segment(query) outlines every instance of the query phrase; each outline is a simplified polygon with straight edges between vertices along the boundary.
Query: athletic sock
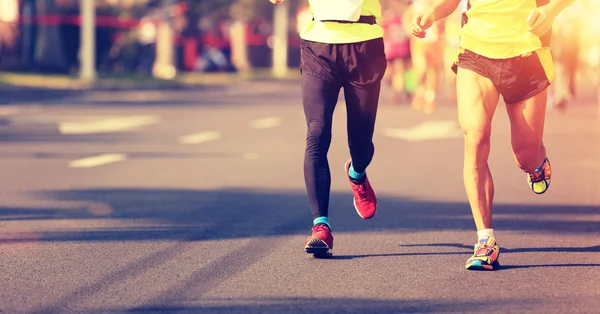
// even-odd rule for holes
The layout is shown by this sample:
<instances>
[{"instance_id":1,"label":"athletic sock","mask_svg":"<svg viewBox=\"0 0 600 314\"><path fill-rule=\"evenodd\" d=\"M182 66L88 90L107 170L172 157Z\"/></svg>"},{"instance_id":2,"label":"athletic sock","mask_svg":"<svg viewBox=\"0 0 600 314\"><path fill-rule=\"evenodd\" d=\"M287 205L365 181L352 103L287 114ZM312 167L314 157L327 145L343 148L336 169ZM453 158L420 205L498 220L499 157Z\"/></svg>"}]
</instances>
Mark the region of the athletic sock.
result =
<instances>
[{"instance_id":1,"label":"athletic sock","mask_svg":"<svg viewBox=\"0 0 600 314\"><path fill-rule=\"evenodd\" d=\"M365 172L361 173L356 172L353 167L352 163L351 162L348 173L351 180L356 184L360 184L364 182L365 174Z\"/></svg>"},{"instance_id":2,"label":"athletic sock","mask_svg":"<svg viewBox=\"0 0 600 314\"><path fill-rule=\"evenodd\" d=\"M481 242L483 240L485 242L490 238L495 238L493 233L494 229L484 229L477 231L478 241L479 242Z\"/></svg>"},{"instance_id":3,"label":"athletic sock","mask_svg":"<svg viewBox=\"0 0 600 314\"><path fill-rule=\"evenodd\" d=\"M319 224L327 226L331 231L330 223L329 225L328 217L320 216L322 217L315 218L313 221L313 225L315 226Z\"/></svg>"}]
</instances>

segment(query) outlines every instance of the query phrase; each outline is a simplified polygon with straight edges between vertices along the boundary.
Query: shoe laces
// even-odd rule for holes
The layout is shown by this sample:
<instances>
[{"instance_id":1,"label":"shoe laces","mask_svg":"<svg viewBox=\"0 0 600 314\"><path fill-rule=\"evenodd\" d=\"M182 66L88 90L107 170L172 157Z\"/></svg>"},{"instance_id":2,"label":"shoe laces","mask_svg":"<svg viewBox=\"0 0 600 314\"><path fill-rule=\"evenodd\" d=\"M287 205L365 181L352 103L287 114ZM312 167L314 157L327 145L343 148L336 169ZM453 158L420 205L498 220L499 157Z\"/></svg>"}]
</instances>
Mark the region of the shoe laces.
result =
<instances>
[{"instance_id":1,"label":"shoe laces","mask_svg":"<svg viewBox=\"0 0 600 314\"><path fill-rule=\"evenodd\" d=\"M494 247L494 246L489 245L486 243L479 243L477 248L475 252L475 256L485 256L489 255L492 251Z\"/></svg>"},{"instance_id":2,"label":"shoe laces","mask_svg":"<svg viewBox=\"0 0 600 314\"><path fill-rule=\"evenodd\" d=\"M545 171L547 160L545 159L543 164L537 169L530 173L528 173L532 182L540 182L546 179L545 178L546 173Z\"/></svg>"},{"instance_id":3,"label":"shoe laces","mask_svg":"<svg viewBox=\"0 0 600 314\"><path fill-rule=\"evenodd\" d=\"M367 197L368 189L367 191L366 183L361 183L363 184L356 184L354 189L357 193L360 199L366 199Z\"/></svg>"},{"instance_id":4,"label":"shoe laces","mask_svg":"<svg viewBox=\"0 0 600 314\"><path fill-rule=\"evenodd\" d=\"M313 232L318 233L326 233L329 229L324 225L317 225L313 228Z\"/></svg>"},{"instance_id":5,"label":"shoe laces","mask_svg":"<svg viewBox=\"0 0 600 314\"><path fill-rule=\"evenodd\" d=\"M545 180L545 173L544 169L543 169L539 171L535 171L531 173L529 173L530 178L532 182L540 182L544 180Z\"/></svg>"}]
</instances>

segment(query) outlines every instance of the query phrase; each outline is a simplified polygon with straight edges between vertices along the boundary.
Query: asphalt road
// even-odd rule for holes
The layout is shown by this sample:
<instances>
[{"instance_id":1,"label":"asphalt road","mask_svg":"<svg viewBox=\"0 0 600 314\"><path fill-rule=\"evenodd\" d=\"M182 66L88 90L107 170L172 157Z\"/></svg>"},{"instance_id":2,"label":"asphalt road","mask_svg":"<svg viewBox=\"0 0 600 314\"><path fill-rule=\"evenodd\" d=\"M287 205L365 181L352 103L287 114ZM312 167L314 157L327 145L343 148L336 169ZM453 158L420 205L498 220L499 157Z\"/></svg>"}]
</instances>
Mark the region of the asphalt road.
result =
<instances>
[{"instance_id":1,"label":"asphalt road","mask_svg":"<svg viewBox=\"0 0 600 314\"><path fill-rule=\"evenodd\" d=\"M336 115L330 158L333 182L330 216L335 237L334 258L317 260L303 252L303 242L310 232L312 220L305 194L302 167L305 132L298 82L279 83L264 81L198 91L108 91L41 94L13 100L0 108L0 310L5 313L72 312L322 313L488 312L596 313L600 305L600 129L600 115L589 97L582 96L566 113L548 112L545 140L553 166L553 185L547 194L537 197L526 187L525 176L514 164L510 150L508 122L503 107L499 105L494 124L491 164L496 186L495 229L502 252L498 272L469 272L463 268L477 238L462 184L462 141L455 122L456 110L451 104L442 105L434 116L425 116L404 105L391 105L385 93L380 109L375 139L376 155L367 172L381 202L376 217L365 222L356 215L343 169L347 156L344 104L340 102Z\"/></svg>"}]
</instances>

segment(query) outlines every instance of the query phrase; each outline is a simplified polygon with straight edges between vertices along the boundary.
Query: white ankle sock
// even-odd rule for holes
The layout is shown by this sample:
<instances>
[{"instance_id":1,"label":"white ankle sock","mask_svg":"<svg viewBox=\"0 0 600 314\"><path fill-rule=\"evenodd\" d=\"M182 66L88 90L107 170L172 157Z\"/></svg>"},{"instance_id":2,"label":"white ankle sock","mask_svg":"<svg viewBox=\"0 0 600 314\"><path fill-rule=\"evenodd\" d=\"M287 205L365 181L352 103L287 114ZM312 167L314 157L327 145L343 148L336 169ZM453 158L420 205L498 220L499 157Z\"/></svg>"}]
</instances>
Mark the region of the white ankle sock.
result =
<instances>
[{"instance_id":1,"label":"white ankle sock","mask_svg":"<svg viewBox=\"0 0 600 314\"><path fill-rule=\"evenodd\" d=\"M488 238L494 238L494 235L493 230L495 229L484 229L477 231L478 241Z\"/></svg>"}]
</instances>

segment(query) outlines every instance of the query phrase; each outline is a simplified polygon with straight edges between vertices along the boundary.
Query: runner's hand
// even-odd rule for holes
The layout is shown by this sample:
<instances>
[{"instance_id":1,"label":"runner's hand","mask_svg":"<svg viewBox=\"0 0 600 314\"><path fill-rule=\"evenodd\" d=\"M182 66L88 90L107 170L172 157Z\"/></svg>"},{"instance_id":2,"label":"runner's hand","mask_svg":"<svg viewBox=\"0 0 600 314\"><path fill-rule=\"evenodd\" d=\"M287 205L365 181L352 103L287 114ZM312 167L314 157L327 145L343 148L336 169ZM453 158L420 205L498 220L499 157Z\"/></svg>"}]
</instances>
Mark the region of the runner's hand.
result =
<instances>
[{"instance_id":1,"label":"runner's hand","mask_svg":"<svg viewBox=\"0 0 600 314\"><path fill-rule=\"evenodd\" d=\"M542 6L532 10L527 20L527 24L530 26L529 31L536 36L540 37L548 33L552 28L554 20L554 16L546 6Z\"/></svg>"},{"instance_id":2,"label":"runner's hand","mask_svg":"<svg viewBox=\"0 0 600 314\"><path fill-rule=\"evenodd\" d=\"M426 12L426 13L418 15L413 19L413 27L412 34L417 37L420 38L424 38L426 35L426 30L430 28L433 24L434 20L433 15L431 12Z\"/></svg>"}]
</instances>

